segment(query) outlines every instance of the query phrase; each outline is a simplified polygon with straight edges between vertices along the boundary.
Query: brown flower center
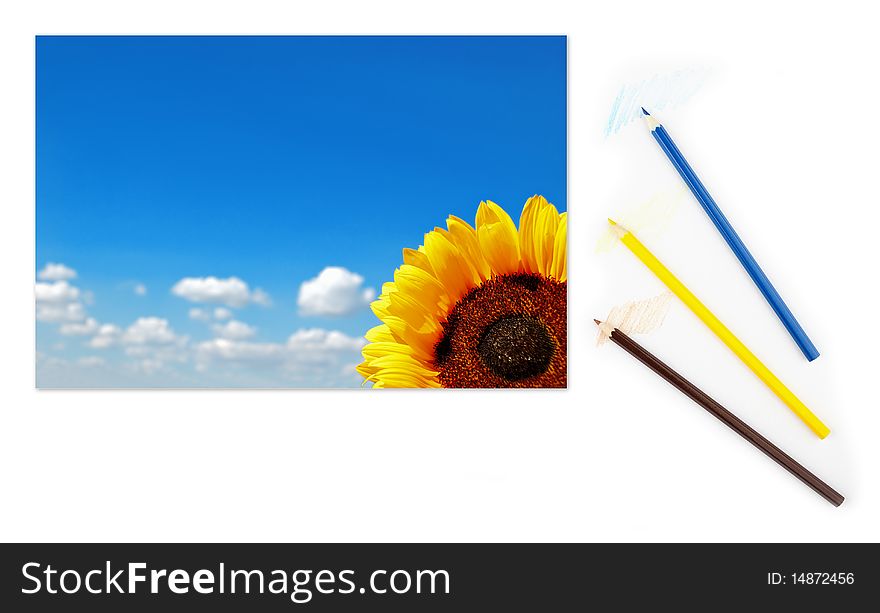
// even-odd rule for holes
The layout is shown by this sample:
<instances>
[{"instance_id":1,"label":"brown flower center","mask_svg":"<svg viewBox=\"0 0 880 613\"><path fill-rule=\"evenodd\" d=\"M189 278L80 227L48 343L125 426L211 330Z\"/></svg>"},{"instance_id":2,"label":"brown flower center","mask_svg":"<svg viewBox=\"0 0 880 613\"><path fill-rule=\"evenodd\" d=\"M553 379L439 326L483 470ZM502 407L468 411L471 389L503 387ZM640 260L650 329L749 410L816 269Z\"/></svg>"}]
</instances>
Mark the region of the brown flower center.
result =
<instances>
[{"instance_id":1,"label":"brown flower center","mask_svg":"<svg viewBox=\"0 0 880 613\"><path fill-rule=\"evenodd\" d=\"M444 323L441 337L435 348L435 366L439 372L439 380L444 387L566 387L567 317L567 284L540 275L519 273L496 277L473 289L457 303Z\"/></svg>"},{"instance_id":2,"label":"brown flower center","mask_svg":"<svg viewBox=\"0 0 880 613\"><path fill-rule=\"evenodd\" d=\"M487 328L477 348L486 365L496 374L510 381L514 381L545 373L556 346L547 332L546 328L539 320L532 317L519 315L510 315L501 318Z\"/></svg>"}]
</instances>

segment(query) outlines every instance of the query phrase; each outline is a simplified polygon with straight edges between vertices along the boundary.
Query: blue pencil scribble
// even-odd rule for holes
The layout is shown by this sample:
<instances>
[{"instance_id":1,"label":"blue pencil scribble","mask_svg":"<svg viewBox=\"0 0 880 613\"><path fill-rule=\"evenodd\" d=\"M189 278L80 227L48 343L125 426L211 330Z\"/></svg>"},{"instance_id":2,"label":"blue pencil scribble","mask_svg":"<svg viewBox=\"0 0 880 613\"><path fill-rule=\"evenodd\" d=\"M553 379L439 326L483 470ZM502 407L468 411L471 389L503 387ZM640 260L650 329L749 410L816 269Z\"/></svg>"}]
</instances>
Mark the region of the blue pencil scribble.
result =
<instances>
[{"instance_id":1,"label":"blue pencil scribble","mask_svg":"<svg viewBox=\"0 0 880 613\"><path fill-rule=\"evenodd\" d=\"M615 98L605 129L605 137L610 136L633 121L642 117L641 106L653 110L660 110L677 106L685 102L699 90L708 75L709 70L700 68L681 70L662 75L655 75L649 79L624 85Z\"/></svg>"}]
</instances>

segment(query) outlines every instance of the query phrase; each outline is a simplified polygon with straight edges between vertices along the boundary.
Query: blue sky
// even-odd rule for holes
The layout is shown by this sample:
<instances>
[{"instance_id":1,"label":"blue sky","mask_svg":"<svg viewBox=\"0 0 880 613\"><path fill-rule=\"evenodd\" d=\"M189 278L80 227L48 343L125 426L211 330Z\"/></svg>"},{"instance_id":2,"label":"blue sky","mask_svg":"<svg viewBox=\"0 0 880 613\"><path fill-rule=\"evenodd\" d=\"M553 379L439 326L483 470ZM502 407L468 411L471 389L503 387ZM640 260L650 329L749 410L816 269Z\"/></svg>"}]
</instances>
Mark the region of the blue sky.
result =
<instances>
[{"instance_id":1,"label":"blue sky","mask_svg":"<svg viewBox=\"0 0 880 613\"><path fill-rule=\"evenodd\" d=\"M37 382L39 386L352 386L360 381L349 367L359 361L357 345L365 330L378 323L365 304L400 263L402 247L417 247L423 235L452 213L472 222L479 200L491 199L506 207L516 219L525 198L540 192L561 209L566 209L566 42L559 37L38 37L36 90L37 198ZM303 283L314 279L304 303L298 303Z\"/></svg>"}]
</instances>

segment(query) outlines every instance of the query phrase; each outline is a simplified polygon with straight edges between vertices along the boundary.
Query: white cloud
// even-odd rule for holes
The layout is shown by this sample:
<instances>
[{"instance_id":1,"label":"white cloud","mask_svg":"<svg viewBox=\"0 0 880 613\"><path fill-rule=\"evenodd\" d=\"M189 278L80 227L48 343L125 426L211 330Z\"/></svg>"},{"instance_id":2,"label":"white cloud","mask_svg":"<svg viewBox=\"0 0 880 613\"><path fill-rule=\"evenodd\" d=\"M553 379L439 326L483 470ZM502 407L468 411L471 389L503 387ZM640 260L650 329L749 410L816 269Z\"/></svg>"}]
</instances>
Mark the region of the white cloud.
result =
<instances>
[{"instance_id":1,"label":"white cloud","mask_svg":"<svg viewBox=\"0 0 880 613\"><path fill-rule=\"evenodd\" d=\"M85 319L85 311L83 305L79 302L80 290L63 280L50 283L39 282L35 283L36 316L39 321L52 323L75 322Z\"/></svg>"},{"instance_id":2,"label":"white cloud","mask_svg":"<svg viewBox=\"0 0 880 613\"><path fill-rule=\"evenodd\" d=\"M231 340L242 340L253 337L256 333L256 329L246 323L235 320L231 320L223 324L214 324L213 329L216 336Z\"/></svg>"},{"instance_id":3,"label":"white cloud","mask_svg":"<svg viewBox=\"0 0 880 613\"><path fill-rule=\"evenodd\" d=\"M147 294L147 290L146 286L142 283L136 283L133 288L134 294L138 296L144 296Z\"/></svg>"},{"instance_id":4,"label":"white cloud","mask_svg":"<svg viewBox=\"0 0 880 613\"><path fill-rule=\"evenodd\" d=\"M375 298L375 291L371 288L363 288L363 277L344 268L335 266L330 266L324 268L317 277L306 281L300 285L297 304L301 315L310 316L326 315L337 316L350 314L367 305Z\"/></svg>"},{"instance_id":5,"label":"white cloud","mask_svg":"<svg viewBox=\"0 0 880 613\"><path fill-rule=\"evenodd\" d=\"M207 323L217 338L196 344L173 329L168 319L154 316L139 317L128 326L100 322L86 313L88 291L74 286L65 278L48 279L66 274L56 268L42 275L34 289L38 319L57 324L57 332L65 337L81 337L85 345L100 355L87 355L64 362L54 357L42 357L37 360L47 377L46 367L64 363L69 371L78 373L77 386L95 381L126 385L133 381L154 386L172 380L188 382L193 370L178 370L179 366L187 364L210 377L208 381L236 385L324 386L355 385L358 379L351 366L359 362L364 339L350 336L338 331L317 328L297 330L286 339L275 342L255 342L256 328L235 318L234 308L251 304L271 304L268 294L259 288L252 288L236 277L221 279L214 277L181 279L173 288L174 294L192 302L188 317ZM304 285L303 307L307 311L337 314L366 304L373 296L372 290L363 287L363 277L341 268L329 268ZM146 293L146 286L127 281L124 288L138 296ZM329 308L322 301L331 300Z\"/></svg>"},{"instance_id":6,"label":"white cloud","mask_svg":"<svg viewBox=\"0 0 880 613\"><path fill-rule=\"evenodd\" d=\"M82 304L75 302L65 304L37 304L36 315L37 320L42 322L53 323L74 322L83 320L85 317L85 311Z\"/></svg>"},{"instance_id":7,"label":"white cloud","mask_svg":"<svg viewBox=\"0 0 880 613\"><path fill-rule=\"evenodd\" d=\"M297 331L290 336L285 344L273 343L258 343L226 338L218 338L198 344L196 348L197 361L204 370L207 363L219 361L272 363L292 371L300 370L304 365L308 365L312 372L335 375L339 372L343 364L347 364L358 358L360 350L366 342L363 338L351 337L340 332L321 329L306 329Z\"/></svg>"},{"instance_id":8,"label":"white cloud","mask_svg":"<svg viewBox=\"0 0 880 613\"><path fill-rule=\"evenodd\" d=\"M62 281L76 278L77 274L76 271L62 264L49 262L47 263L43 269L38 272L37 277L39 280L46 281Z\"/></svg>"},{"instance_id":9,"label":"white cloud","mask_svg":"<svg viewBox=\"0 0 880 613\"><path fill-rule=\"evenodd\" d=\"M204 309L195 307L189 309L188 315L190 319L201 321L210 321L211 317L210 313Z\"/></svg>"},{"instance_id":10,"label":"white cloud","mask_svg":"<svg viewBox=\"0 0 880 613\"><path fill-rule=\"evenodd\" d=\"M141 317L124 329L112 324L99 325L91 318L78 327L69 329L68 333L84 333L89 329L93 335L87 346L96 349L106 349L112 347L123 347L125 355L134 358L138 361L127 365L129 369L145 374L152 374L163 369L165 364L171 362L181 363L186 361L188 355L187 346L189 341L188 337L176 335L166 319L155 317Z\"/></svg>"},{"instance_id":11,"label":"white cloud","mask_svg":"<svg viewBox=\"0 0 880 613\"><path fill-rule=\"evenodd\" d=\"M65 323L61 325L59 330L62 335L71 336L90 336L96 334L100 327L97 321L93 318L89 318L82 322Z\"/></svg>"},{"instance_id":12,"label":"white cloud","mask_svg":"<svg viewBox=\"0 0 880 613\"><path fill-rule=\"evenodd\" d=\"M151 375L164 369L165 364L160 360L147 358L135 363L133 366L135 371L140 372L147 375Z\"/></svg>"},{"instance_id":13,"label":"white cloud","mask_svg":"<svg viewBox=\"0 0 880 613\"><path fill-rule=\"evenodd\" d=\"M285 346L275 343L258 343L238 341L220 338L200 343L196 348L198 359L203 362L213 360L260 362L282 360L285 354Z\"/></svg>"},{"instance_id":14,"label":"white cloud","mask_svg":"<svg viewBox=\"0 0 880 613\"><path fill-rule=\"evenodd\" d=\"M121 329L117 326L113 324L104 324L99 327L97 332L88 343L89 347L101 349L107 348L117 343L121 334Z\"/></svg>"},{"instance_id":15,"label":"white cloud","mask_svg":"<svg viewBox=\"0 0 880 613\"><path fill-rule=\"evenodd\" d=\"M184 341L178 341L177 343L164 345L134 345L126 346L124 350L126 356L138 358L149 358L166 362L175 362L182 363L187 361L188 355Z\"/></svg>"},{"instance_id":16,"label":"white cloud","mask_svg":"<svg viewBox=\"0 0 880 613\"><path fill-rule=\"evenodd\" d=\"M298 330L288 338L287 347L291 350L302 354L332 352L356 351L362 348L366 342L364 338L350 337L338 331L330 331L314 328Z\"/></svg>"},{"instance_id":17,"label":"white cloud","mask_svg":"<svg viewBox=\"0 0 880 613\"><path fill-rule=\"evenodd\" d=\"M66 360L37 351L36 354L36 365L44 367L54 367L65 366L68 364Z\"/></svg>"},{"instance_id":18,"label":"white cloud","mask_svg":"<svg viewBox=\"0 0 880 613\"><path fill-rule=\"evenodd\" d=\"M165 319L154 317L141 317L128 327L122 335L121 340L123 344L130 345L159 345L177 342L179 338L170 327L169 322Z\"/></svg>"},{"instance_id":19,"label":"white cloud","mask_svg":"<svg viewBox=\"0 0 880 613\"><path fill-rule=\"evenodd\" d=\"M270 298L263 290L257 289L252 292L247 283L236 277L231 277L224 279L211 276L207 277L191 277L183 278L174 285L172 289L173 294L191 302L204 303L219 303L231 307L242 307L251 302L265 306L270 303Z\"/></svg>"},{"instance_id":20,"label":"white cloud","mask_svg":"<svg viewBox=\"0 0 880 613\"><path fill-rule=\"evenodd\" d=\"M85 356L77 359L77 365L85 367L97 367L104 366L106 362L105 362L104 358L97 356Z\"/></svg>"},{"instance_id":21,"label":"white cloud","mask_svg":"<svg viewBox=\"0 0 880 613\"><path fill-rule=\"evenodd\" d=\"M233 317L233 312L229 309L225 307L216 307L212 311L208 309L199 307L194 307L189 310L189 318L195 320L205 322L209 322L213 320L222 321L230 319Z\"/></svg>"},{"instance_id":22,"label":"white cloud","mask_svg":"<svg viewBox=\"0 0 880 613\"><path fill-rule=\"evenodd\" d=\"M35 295L37 303L50 304L64 304L73 302L78 300L80 295L79 289L62 280L51 283L36 282L35 287Z\"/></svg>"},{"instance_id":23,"label":"white cloud","mask_svg":"<svg viewBox=\"0 0 880 613\"><path fill-rule=\"evenodd\" d=\"M191 302L217 302L239 307L245 305L249 300L250 292L247 284L240 279L233 277L222 279L211 276L202 278L184 278L177 282L172 289L172 293Z\"/></svg>"},{"instance_id":24,"label":"white cloud","mask_svg":"<svg viewBox=\"0 0 880 613\"><path fill-rule=\"evenodd\" d=\"M267 307L273 305L269 294L260 288L255 288L251 296L251 302L258 305Z\"/></svg>"},{"instance_id":25,"label":"white cloud","mask_svg":"<svg viewBox=\"0 0 880 613\"><path fill-rule=\"evenodd\" d=\"M166 319L155 317L141 317L125 329L120 338L120 344L124 346L124 352L127 356L138 359L129 365L134 371L149 375L165 370L166 363L182 363L188 360L188 353L187 349L188 337L177 335L171 327Z\"/></svg>"},{"instance_id":26,"label":"white cloud","mask_svg":"<svg viewBox=\"0 0 880 613\"><path fill-rule=\"evenodd\" d=\"M287 358L282 366L285 375L298 384L311 387L333 387L343 385L356 385L362 378L350 369L351 364L361 362L361 349L366 343L365 338L349 336L338 331L319 329L306 329L297 331L289 337L286 344Z\"/></svg>"}]
</instances>

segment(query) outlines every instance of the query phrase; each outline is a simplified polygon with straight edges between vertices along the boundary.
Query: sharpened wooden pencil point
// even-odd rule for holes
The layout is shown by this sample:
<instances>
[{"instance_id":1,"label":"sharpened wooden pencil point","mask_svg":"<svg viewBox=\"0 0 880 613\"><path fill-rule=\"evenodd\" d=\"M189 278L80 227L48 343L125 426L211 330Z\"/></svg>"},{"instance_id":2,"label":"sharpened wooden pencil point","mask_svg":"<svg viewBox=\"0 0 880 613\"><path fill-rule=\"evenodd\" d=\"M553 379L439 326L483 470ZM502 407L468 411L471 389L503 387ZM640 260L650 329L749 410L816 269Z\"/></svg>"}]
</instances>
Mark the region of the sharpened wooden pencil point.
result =
<instances>
[{"instance_id":1,"label":"sharpened wooden pencil point","mask_svg":"<svg viewBox=\"0 0 880 613\"><path fill-rule=\"evenodd\" d=\"M609 230L616 238L620 239L628 232L626 228L608 217L608 222L610 227Z\"/></svg>"}]
</instances>

